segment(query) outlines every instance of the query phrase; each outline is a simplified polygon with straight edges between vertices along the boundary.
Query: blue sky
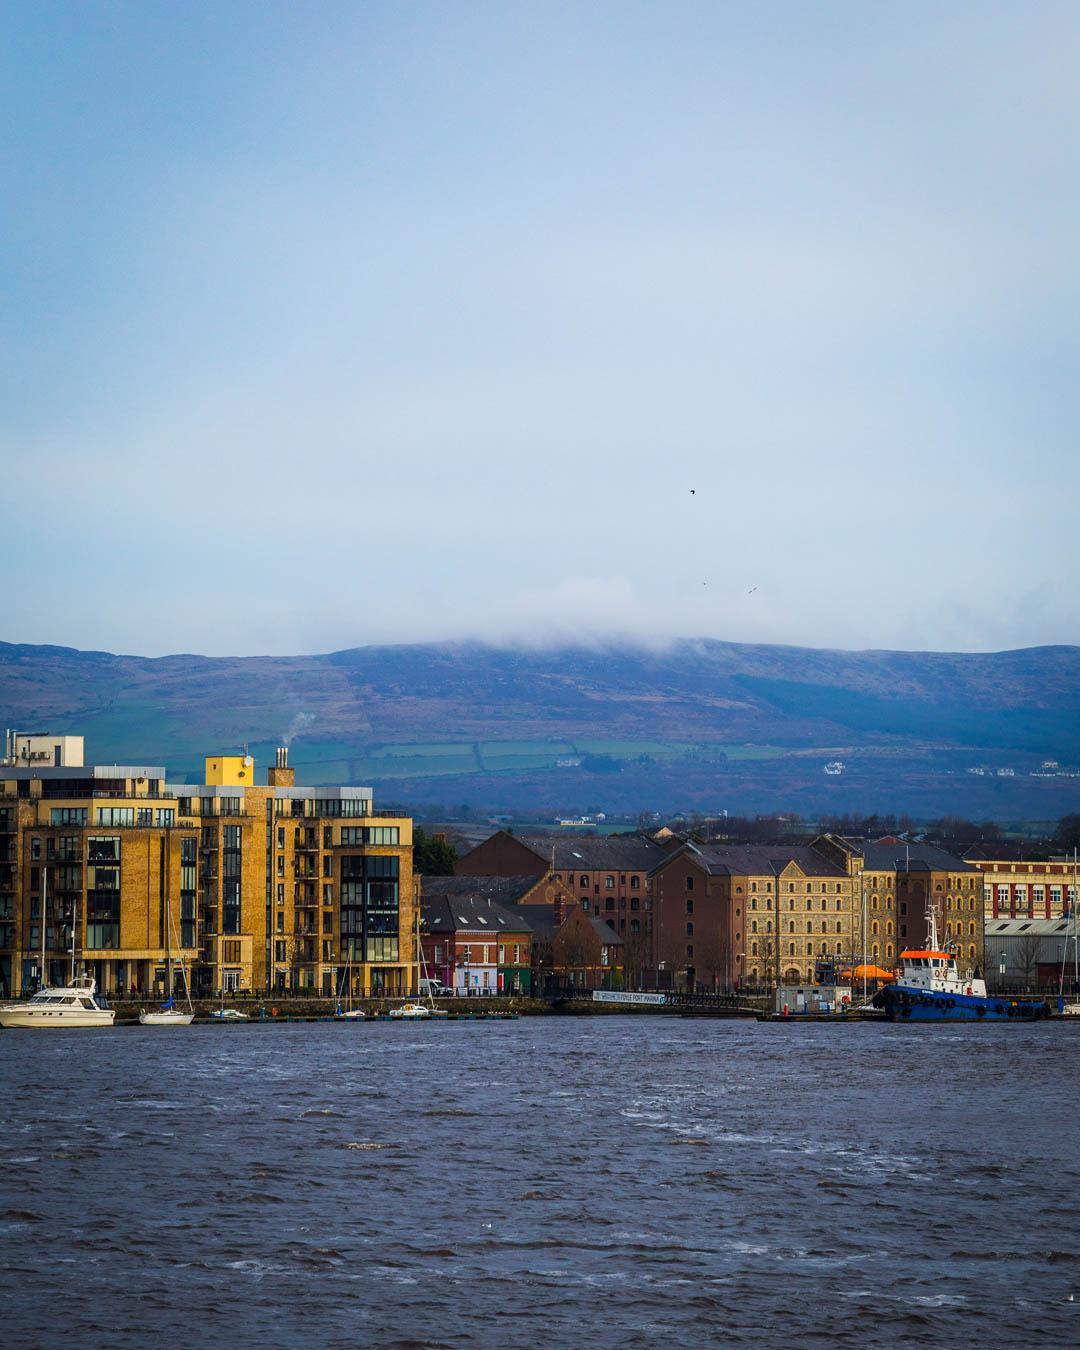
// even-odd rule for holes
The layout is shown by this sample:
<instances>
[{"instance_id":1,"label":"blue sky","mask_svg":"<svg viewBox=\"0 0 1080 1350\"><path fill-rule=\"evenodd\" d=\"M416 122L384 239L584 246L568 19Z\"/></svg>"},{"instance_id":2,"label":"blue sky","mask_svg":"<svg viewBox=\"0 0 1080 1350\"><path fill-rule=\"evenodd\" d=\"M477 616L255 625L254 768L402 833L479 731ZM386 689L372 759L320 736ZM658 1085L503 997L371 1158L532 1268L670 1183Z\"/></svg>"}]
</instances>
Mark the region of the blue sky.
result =
<instances>
[{"instance_id":1,"label":"blue sky","mask_svg":"<svg viewBox=\"0 0 1080 1350\"><path fill-rule=\"evenodd\" d=\"M986 649L1075 640L1080 631L1077 430L1079 10L1071 4L664 3L8 3L0 11L0 239L4 272L0 428L8 516L6 639L157 654L315 651L381 641L701 636L821 646Z\"/></svg>"}]
</instances>

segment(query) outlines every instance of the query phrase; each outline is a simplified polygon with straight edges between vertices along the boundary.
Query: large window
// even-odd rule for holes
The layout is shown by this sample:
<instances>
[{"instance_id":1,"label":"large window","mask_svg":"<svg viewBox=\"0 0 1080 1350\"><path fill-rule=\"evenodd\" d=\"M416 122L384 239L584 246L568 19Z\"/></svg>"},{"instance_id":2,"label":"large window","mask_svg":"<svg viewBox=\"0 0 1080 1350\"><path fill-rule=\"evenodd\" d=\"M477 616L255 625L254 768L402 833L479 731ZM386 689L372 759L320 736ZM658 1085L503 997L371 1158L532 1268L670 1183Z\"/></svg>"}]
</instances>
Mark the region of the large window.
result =
<instances>
[{"instance_id":1,"label":"large window","mask_svg":"<svg viewBox=\"0 0 1080 1350\"><path fill-rule=\"evenodd\" d=\"M341 817L350 818L363 817L370 814L371 802L369 798L344 798L338 799L314 799L314 814L318 817Z\"/></svg>"},{"instance_id":2,"label":"large window","mask_svg":"<svg viewBox=\"0 0 1080 1350\"><path fill-rule=\"evenodd\" d=\"M241 827L237 825L224 825L222 829L221 873L222 877L222 910L221 933L226 934L239 934L241 930Z\"/></svg>"},{"instance_id":3,"label":"large window","mask_svg":"<svg viewBox=\"0 0 1080 1350\"><path fill-rule=\"evenodd\" d=\"M341 860L341 928L343 945L354 960L382 962L398 960L399 895L399 857L368 857L360 855L344 855Z\"/></svg>"},{"instance_id":4,"label":"large window","mask_svg":"<svg viewBox=\"0 0 1080 1350\"><path fill-rule=\"evenodd\" d=\"M111 827L135 826L135 807L98 807L97 823L102 826Z\"/></svg>"},{"instance_id":5,"label":"large window","mask_svg":"<svg viewBox=\"0 0 1080 1350\"><path fill-rule=\"evenodd\" d=\"M87 825L88 813L87 808L51 808L50 819L52 825L72 825L83 826Z\"/></svg>"}]
</instances>

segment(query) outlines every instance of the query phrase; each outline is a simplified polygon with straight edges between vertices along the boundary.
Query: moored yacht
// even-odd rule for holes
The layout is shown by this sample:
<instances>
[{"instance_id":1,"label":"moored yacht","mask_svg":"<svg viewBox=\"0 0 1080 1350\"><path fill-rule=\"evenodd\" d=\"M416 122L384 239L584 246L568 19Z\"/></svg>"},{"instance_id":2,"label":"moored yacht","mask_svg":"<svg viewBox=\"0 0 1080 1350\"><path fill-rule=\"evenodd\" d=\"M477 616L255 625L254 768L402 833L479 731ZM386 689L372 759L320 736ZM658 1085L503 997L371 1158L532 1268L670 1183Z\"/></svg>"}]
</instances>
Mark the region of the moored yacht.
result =
<instances>
[{"instance_id":1,"label":"moored yacht","mask_svg":"<svg viewBox=\"0 0 1080 1350\"><path fill-rule=\"evenodd\" d=\"M42 989L27 1001L0 1006L0 1027L9 1028L32 1027L71 1028L112 1027L116 1012L103 1004L96 995L96 983L92 977L85 975L76 978L67 986Z\"/></svg>"}]
</instances>

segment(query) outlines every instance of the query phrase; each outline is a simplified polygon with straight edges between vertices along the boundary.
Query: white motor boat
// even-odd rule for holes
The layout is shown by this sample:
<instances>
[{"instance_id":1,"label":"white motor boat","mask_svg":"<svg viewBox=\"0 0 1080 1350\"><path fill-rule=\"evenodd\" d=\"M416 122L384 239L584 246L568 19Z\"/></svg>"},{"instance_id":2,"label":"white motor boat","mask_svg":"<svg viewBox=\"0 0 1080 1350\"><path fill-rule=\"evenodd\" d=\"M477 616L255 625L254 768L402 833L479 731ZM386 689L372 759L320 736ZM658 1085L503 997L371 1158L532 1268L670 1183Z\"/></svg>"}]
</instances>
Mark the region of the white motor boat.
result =
<instances>
[{"instance_id":1,"label":"white motor boat","mask_svg":"<svg viewBox=\"0 0 1080 1350\"><path fill-rule=\"evenodd\" d=\"M230 1022L234 1022L250 1020L249 1015L234 1008L221 1007L209 1013L209 1017L215 1021Z\"/></svg>"},{"instance_id":2,"label":"white motor boat","mask_svg":"<svg viewBox=\"0 0 1080 1350\"><path fill-rule=\"evenodd\" d=\"M83 975L76 978L67 986L42 989L27 1001L0 1006L0 1027L9 1028L31 1027L70 1028L112 1027L116 1011L105 1006L96 996L96 983L92 977Z\"/></svg>"},{"instance_id":3,"label":"white motor boat","mask_svg":"<svg viewBox=\"0 0 1080 1350\"><path fill-rule=\"evenodd\" d=\"M430 1009L424 1004L414 1001L408 1001L400 1006L389 1011L389 1017L393 1019L429 1019L431 1015Z\"/></svg>"}]
</instances>

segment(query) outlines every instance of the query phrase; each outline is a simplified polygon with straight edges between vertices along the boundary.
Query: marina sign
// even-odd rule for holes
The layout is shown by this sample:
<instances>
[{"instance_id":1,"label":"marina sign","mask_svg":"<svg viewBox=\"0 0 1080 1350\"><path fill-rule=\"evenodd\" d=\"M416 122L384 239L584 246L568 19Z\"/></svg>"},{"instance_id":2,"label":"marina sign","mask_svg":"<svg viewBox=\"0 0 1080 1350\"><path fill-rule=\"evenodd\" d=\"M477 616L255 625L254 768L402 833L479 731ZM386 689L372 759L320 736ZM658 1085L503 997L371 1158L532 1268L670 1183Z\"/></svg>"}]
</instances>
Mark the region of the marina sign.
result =
<instances>
[{"instance_id":1,"label":"marina sign","mask_svg":"<svg viewBox=\"0 0 1080 1350\"><path fill-rule=\"evenodd\" d=\"M642 993L619 991L610 991L594 990L592 994L593 1001L620 1004L664 1005L667 1001L667 995L660 993Z\"/></svg>"}]
</instances>

